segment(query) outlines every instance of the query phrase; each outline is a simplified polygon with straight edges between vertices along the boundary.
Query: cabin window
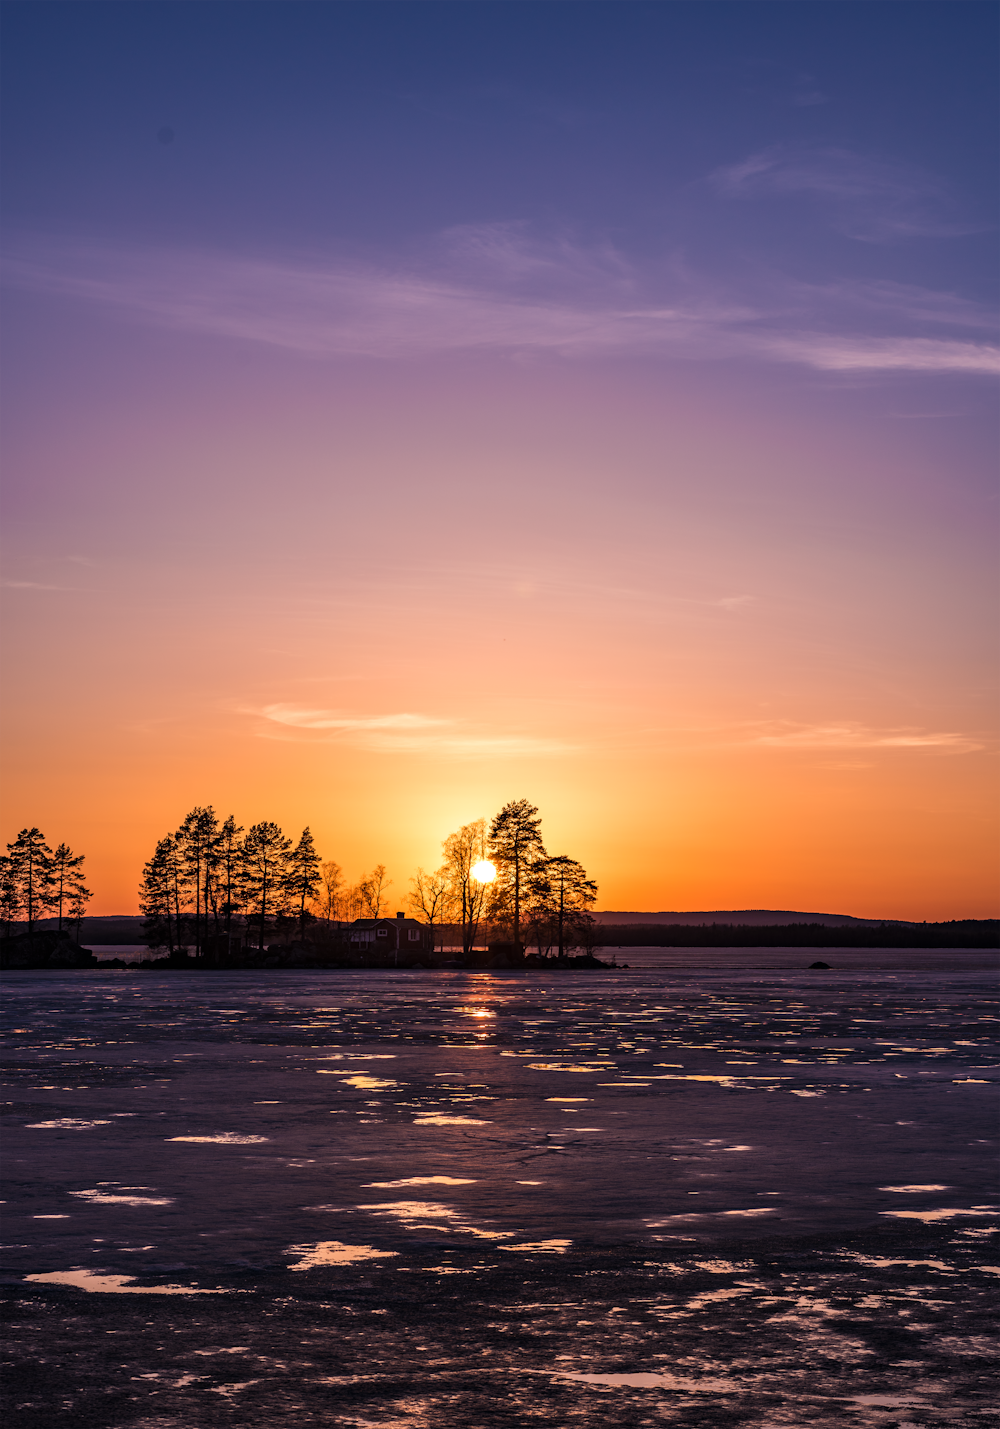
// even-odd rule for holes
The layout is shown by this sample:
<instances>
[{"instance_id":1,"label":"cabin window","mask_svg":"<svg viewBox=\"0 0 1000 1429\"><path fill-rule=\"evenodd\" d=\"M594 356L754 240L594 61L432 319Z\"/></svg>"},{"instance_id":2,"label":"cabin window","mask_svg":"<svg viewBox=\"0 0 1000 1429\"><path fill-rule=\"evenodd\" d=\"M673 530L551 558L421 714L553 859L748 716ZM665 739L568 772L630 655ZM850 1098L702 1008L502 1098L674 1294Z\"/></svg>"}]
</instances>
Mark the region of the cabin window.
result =
<instances>
[{"instance_id":1,"label":"cabin window","mask_svg":"<svg viewBox=\"0 0 1000 1429\"><path fill-rule=\"evenodd\" d=\"M418 942L420 939L420 929L410 929L408 933L408 938L410 942Z\"/></svg>"},{"instance_id":2,"label":"cabin window","mask_svg":"<svg viewBox=\"0 0 1000 1429\"><path fill-rule=\"evenodd\" d=\"M377 931L377 938L387 938L388 934L388 930L384 927L380 927Z\"/></svg>"}]
</instances>

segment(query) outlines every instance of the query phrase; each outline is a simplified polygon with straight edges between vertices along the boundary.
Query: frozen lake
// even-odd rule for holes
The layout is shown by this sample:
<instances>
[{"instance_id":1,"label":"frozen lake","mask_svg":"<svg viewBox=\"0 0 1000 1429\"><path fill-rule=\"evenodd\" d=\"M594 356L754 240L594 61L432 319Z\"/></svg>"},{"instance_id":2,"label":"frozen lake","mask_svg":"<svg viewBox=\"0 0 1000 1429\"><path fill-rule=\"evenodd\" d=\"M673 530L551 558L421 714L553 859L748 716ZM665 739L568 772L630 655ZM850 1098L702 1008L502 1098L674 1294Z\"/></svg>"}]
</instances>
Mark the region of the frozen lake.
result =
<instances>
[{"instance_id":1,"label":"frozen lake","mask_svg":"<svg viewBox=\"0 0 1000 1429\"><path fill-rule=\"evenodd\" d=\"M138 972L16 973L7 977L5 1297L12 1315L8 1413L27 1429L67 1422L149 1429L233 1425L724 1425L741 1426L981 1424L990 1402L986 1312L995 1296L996 1019L991 958L979 953L859 949L621 949L630 969L604 973Z\"/></svg>"}]
</instances>

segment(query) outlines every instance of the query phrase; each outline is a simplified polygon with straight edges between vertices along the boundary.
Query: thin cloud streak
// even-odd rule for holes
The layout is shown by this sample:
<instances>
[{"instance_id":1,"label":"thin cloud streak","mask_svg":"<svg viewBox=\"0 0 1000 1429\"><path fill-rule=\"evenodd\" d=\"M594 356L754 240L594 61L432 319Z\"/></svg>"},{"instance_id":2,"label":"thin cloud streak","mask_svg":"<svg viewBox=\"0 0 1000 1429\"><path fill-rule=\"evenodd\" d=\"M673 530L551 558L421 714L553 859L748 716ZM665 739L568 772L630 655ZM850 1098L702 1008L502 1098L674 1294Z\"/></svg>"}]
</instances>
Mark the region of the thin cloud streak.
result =
<instances>
[{"instance_id":1,"label":"thin cloud streak","mask_svg":"<svg viewBox=\"0 0 1000 1429\"><path fill-rule=\"evenodd\" d=\"M977 231L976 226L954 220L955 203L949 186L935 175L917 167L865 156L841 148L782 143L750 155L739 163L715 170L709 181L719 195L742 200L779 195L803 195L825 206L835 227L849 237L863 242L882 243L921 237L953 237Z\"/></svg>"},{"instance_id":2,"label":"thin cloud streak","mask_svg":"<svg viewBox=\"0 0 1000 1429\"><path fill-rule=\"evenodd\" d=\"M835 291L774 281L758 302L730 301L699 289L688 277L673 275L669 285L679 291L669 300L643 298L639 276L609 249L587 251L571 245L535 243L499 224L491 247L490 230L446 235L449 250L428 265L463 270L462 284L430 273L391 271L347 263L307 264L236 258L219 253L38 244L5 260L6 280L19 287L96 303L142 323L276 347L316 358L352 356L397 359L470 351L505 354L547 352L564 357L660 356L690 359L749 358L801 365L824 371L900 371L985 373L1000 371L1000 352L992 343L912 332L914 324L988 327L989 317L962 299L896 285L842 286ZM855 319L855 331L840 331L846 317ZM545 297L524 290L525 284L545 289ZM874 308L881 332L870 331ZM887 321L903 331L886 334Z\"/></svg>"},{"instance_id":3,"label":"thin cloud streak","mask_svg":"<svg viewBox=\"0 0 1000 1429\"><path fill-rule=\"evenodd\" d=\"M245 710L241 713L259 716L266 722L257 730L261 738L295 740L294 731L317 732L321 743L333 741L374 753L418 754L475 759L532 756L556 756L579 752L580 746L561 741L527 736L453 732L443 733L443 728L453 726L458 722L408 713L397 713L369 716L346 716L339 712L306 708L285 704L273 704L257 710ZM310 733L299 737L310 738Z\"/></svg>"},{"instance_id":4,"label":"thin cloud streak","mask_svg":"<svg viewBox=\"0 0 1000 1429\"><path fill-rule=\"evenodd\" d=\"M339 712L305 708L284 704L273 704L263 707L258 713L265 718L280 724L305 729L336 730L353 732L379 730L412 730L444 725L451 721L430 718L412 713L398 713L365 717L343 716Z\"/></svg>"},{"instance_id":5,"label":"thin cloud streak","mask_svg":"<svg viewBox=\"0 0 1000 1429\"><path fill-rule=\"evenodd\" d=\"M781 720L767 731L751 736L747 743L767 748L822 750L843 749L905 749L934 750L950 753L964 753L983 749L983 745L963 734L951 732L924 732L910 728L876 730L854 722L824 725L804 725Z\"/></svg>"}]
</instances>

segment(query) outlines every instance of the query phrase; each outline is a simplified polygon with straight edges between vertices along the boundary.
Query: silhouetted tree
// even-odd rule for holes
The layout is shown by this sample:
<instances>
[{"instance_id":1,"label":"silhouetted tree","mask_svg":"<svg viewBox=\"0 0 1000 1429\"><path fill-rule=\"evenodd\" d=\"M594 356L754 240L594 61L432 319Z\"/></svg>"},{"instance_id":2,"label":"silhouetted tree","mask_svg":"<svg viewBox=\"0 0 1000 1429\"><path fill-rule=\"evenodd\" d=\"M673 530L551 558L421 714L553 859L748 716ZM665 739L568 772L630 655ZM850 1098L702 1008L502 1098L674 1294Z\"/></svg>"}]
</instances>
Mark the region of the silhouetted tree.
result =
<instances>
[{"instance_id":1,"label":"silhouetted tree","mask_svg":"<svg viewBox=\"0 0 1000 1429\"><path fill-rule=\"evenodd\" d=\"M329 924L334 920L339 920L342 915L342 909L344 882L341 866L333 861L327 861L320 865L316 903L321 917Z\"/></svg>"},{"instance_id":2,"label":"silhouetted tree","mask_svg":"<svg viewBox=\"0 0 1000 1429\"><path fill-rule=\"evenodd\" d=\"M497 868L497 878L491 886L491 909L493 918L510 926L514 945L521 947L522 898L527 894L529 881L533 871L547 856L541 839L538 809L524 798L507 803L490 825L488 848L490 858Z\"/></svg>"},{"instance_id":3,"label":"silhouetted tree","mask_svg":"<svg viewBox=\"0 0 1000 1429\"><path fill-rule=\"evenodd\" d=\"M0 917L4 921L6 936L11 936L14 926L20 918L22 903L19 885L11 857L6 854L0 856Z\"/></svg>"},{"instance_id":4,"label":"silhouetted tree","mask_svg":"<svg viewBox=\"0 0 1000 1429\"><path fill-rule=\"evenodd\" d=\"M385 865L380 864L375 866L371 874L363 876L358 886L364 910L363 917L380 918L386 897L384 890L391 885L392 880L387 878Z\"/></svg>"},{"instance_id":5,"label":"silhouetted tree","mask_svg":"<svg viewBox=\"0 0 1000 1429\"><path fill-rule=\"evenodd\" d=\"M155 947L166 945L172 955L176 947L181 947L180 910L179 904L180 896L181 860L176 842L171 834L159 841L152 857L144 866L139 895L141 912L145 919L144 930L150 946Z\"/></svg>"},{"instance_id":6,"label":"silhouetted tree","mask_svg":"<svg viewBox=\"0 0 1000 1429\"><path fill-rule=\"evenodd\" d=\"M313 900L321 883L320 858L316 851L312 834L308 826L304 830L297 845L287 856L286 889L299 922L299 937L304 937L305 922L308 915L306 905Z\"/></svg>"},{"instance_id":7,"label":"silhouetted tree","mask_svg":"<svg viewBox=\"0 0 1000 1429\"><path fill-rule=\"evenodd\" d=\"M76 906L82 902L84 908L92 895L85 886L82 870L85 855L74 855L69 847L63 842L58 845L51 862L51 890L49 906L56 911L58 931L62 932L64 909L68 914L71 905Z\"/></svg>"},{"instance_id":8,"label":"silhouetted tree","mask_svg":"<svg viewBox=\"0 0 1000 1429\"><path fill-rule=\"evenodd\" d=\"M207 936L212 886L219 859L219 824L212 806L194 808L185 818L175 836L181 855L186 883L193 899L194 919L193 923L196 956L200 956Z\"/></svg>"},{"instance_id":9,"label":"silhouetted tree","mask_svg":"<svg viewBox=\"0 0 1000 1429\"><path fill-rule=\"evenodd\" d=\"M461 918L463 953L467 955L474 946L486 904L490 886L476 881L472 876L472 868L486 857L486 820L481 818L461 827L445 839L442 846L445 857L445 868L455 911Z\"/></svg>"},{"instance_id":10,"label":"silhouetted tree","mask_svg":"<svg viewBox=\"0 0 1000 1429\"><path fill-rule=\"evenodd\" d=\"M217 862L215 872L215 886L221 907L227 939L231 936L233 916L240 913L244 905L244 895L242 875L242 846L240 838L244 828L236 825L234 816L230 814L224 822L219 832L217 848Z\"/></svg>"},{"instance_id":11,"label":"silhouetted tree","mask_svg":"<svg viewBox=\"0 0 1000 1429\"><path fill-rule=\"evenodd\" d=\"M281 829L275 823L267 821L251 826L242 845L242 858L244 885L247 897L247 917L259 920L259 948L264 950L267 920L282 910L285 898L288 853L291 848L291 840L283 837Z\"/></svg>"},{"instance_id":12,"label":"silhouetted tree","mask_svg":"<svg viewBox=\"0 0 1000 1429\"><path fill-rule=\"evenodd\" d=\"M596 899L598 890L596 882L588 878L582 865L564 855L547 858L535 867L535 873L538 904L538 915L549 923L559 957L563 956L567 946L578 946L585 927L593 921L588 910Z\"/></svg>"},{"instance_id":13,"label":"silhouetted tree","mask_svg":"<svg viewBox=\"0 0 1000 1429\"><path fill-rule=\"evenodd\" d=\"M22 829L14 842L7 844L11 875L16 885L21 906L26 919L29 936L33 934L34 924L51 905L52 885L52 853L38 827Z\"/></svg>"},{"instance_id":14,"label":"silhouetted tree","mask_svg":"<svg viewBox=\"0 0 1000 1429\"><path fill-rule=\"evenodd\" d=\"M423 918L430 929L433 944L434 928L452 921L458 905L447 865L432 873L428 873L419 867L416 875L410 879L413 888L405 900L414 916Z\"/></svg>"}]
</instances>

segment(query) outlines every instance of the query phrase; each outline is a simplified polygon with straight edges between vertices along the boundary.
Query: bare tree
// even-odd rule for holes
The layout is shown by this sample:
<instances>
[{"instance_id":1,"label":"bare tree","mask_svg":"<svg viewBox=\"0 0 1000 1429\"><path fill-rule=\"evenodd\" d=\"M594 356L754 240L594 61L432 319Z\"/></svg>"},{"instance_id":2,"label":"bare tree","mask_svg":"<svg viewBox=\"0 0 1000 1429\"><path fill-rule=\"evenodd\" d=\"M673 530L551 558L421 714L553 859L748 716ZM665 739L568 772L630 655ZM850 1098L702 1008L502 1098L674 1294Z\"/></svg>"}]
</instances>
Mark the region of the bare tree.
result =
<instances>
[{"instance_id":1,"label":"bare tree","mask_svg":"<svg viewBox=\"0 0 1000 1429\"><path fill-rule=\"evenodd\" d=\"M334 920L340 920L344 888L344 880L341 866L333 861L322 862L319 869L319 880L315 902L320 917L324 918L328 925Z\"/></svg>"},{"instance_id":2,"label":"bare tree","mask_svg":"<svg viewBox=\"0 0 1000 1429\"><path fill-rule=\"evenodd\" d=\"M468 955L475 943L486 906L488 885L477 881L472 875L472 868L486 857L486 820L481 818L459 828L445 839L442 845L445 857L445 867L455 911L461 918L463 954Z\"/></svg>"},{"instance_id":3,"label":"bare tree","mask_svg":"<svg viewBox=\"0 0 1000 1429\"><path fill-rule=\"evenodd\" d=\"M413 888L406 898L407 904L416 917L422 917L431 930L432 944L434 928L451 921L457 908L457 902L447 865L433 873L428 873L422 868L418 868L416 875L410 879Z\"/></svg>"},{"instance_id":4,"label":"bare tree","mask_svg":"<svg viewBox=\"0 0 1000 1429\"><path fill-rule=\"evenodd\" d=\"M376 919L382 915L383 903L387 901L385 890L392 884L392 880L387 878L385 865L380 864L375 866L371 874L363 876L358 885L364 910L364 916Z\"/></svg>"}]
</instances>

